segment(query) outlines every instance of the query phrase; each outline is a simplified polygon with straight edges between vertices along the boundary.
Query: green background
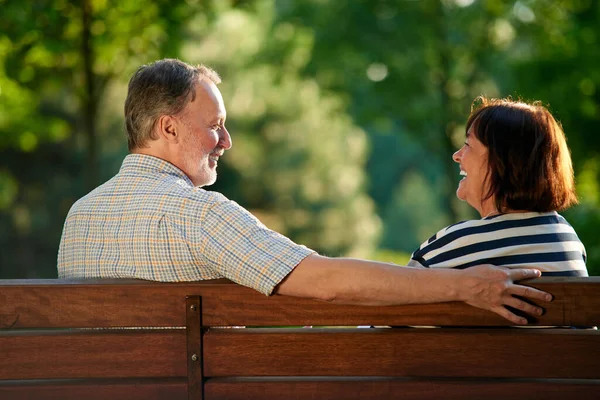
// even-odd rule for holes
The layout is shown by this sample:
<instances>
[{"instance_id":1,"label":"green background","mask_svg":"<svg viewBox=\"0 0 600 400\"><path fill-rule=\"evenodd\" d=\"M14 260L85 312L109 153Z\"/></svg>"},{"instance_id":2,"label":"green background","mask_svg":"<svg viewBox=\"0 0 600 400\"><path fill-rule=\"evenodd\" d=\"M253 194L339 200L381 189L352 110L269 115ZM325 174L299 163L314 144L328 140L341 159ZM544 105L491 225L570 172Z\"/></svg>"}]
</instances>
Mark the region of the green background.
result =
<instances>
[{"instance_id":1,"label":"green background","mask_svg":"<svg viewBox=\"0 0 600 400\"><path fill-rule=\"evenodd\" d=\"M209 65L220 73L234 147L221 159L217 184L212 187L254 212L265 224L325 254L360 256L403 263L420 243L445 225L478 215L454 197L460 171L450 157L464 139L464 126L473 99L479 95L541 100L563 124L572 151L580 204L564 213L587 247L590 274L600 275L600 153L600 67L600 2L592 0L353 0L256 0L252 1L150 0L0 0L0 271L1 278L56 277L56 253L64 219L74 201L116 173L127 152L122 113L128 79L138 66L166 56Z\"/></svg>"}]
</instances>

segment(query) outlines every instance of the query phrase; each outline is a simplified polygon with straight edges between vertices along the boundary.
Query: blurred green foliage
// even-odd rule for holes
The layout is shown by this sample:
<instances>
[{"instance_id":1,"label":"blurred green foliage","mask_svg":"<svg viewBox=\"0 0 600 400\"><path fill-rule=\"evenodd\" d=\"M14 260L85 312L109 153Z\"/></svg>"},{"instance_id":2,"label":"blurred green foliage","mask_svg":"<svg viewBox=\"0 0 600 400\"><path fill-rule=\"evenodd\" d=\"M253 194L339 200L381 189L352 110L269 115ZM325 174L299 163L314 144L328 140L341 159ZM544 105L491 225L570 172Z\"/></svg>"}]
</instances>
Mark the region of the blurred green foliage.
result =
<instances>
[{"instance_id":1,"label":"blurred green foliage","mask_svg":"<svg viewBox=\"0 0 600 400\"><path fill-rule=\"evenodd\" d=\"M212 66L224 77L221 87L228 110L228 123L235 145L222 160L217 183L212 187L253 211L265 224L327 255L367 256L403 264L419 243L447 224L476 214L453 196L459 173L450 156L464 137L464 127L472 99L479 94L543 100L563 124L572 150L581 204L565 213L587 247L589 272L600 275L600 138L594 131L600 121L600 2L589 0L383 0L345 2L334 0L170 0L42 0L31 3L14 0L0 0L0 221L0 277L53 277L56 273L55 260L64 218L73 201L116 173L127 150L122 125L122 109L128 78L139 65L167 56Z\"/></svg>"}]
</instances>

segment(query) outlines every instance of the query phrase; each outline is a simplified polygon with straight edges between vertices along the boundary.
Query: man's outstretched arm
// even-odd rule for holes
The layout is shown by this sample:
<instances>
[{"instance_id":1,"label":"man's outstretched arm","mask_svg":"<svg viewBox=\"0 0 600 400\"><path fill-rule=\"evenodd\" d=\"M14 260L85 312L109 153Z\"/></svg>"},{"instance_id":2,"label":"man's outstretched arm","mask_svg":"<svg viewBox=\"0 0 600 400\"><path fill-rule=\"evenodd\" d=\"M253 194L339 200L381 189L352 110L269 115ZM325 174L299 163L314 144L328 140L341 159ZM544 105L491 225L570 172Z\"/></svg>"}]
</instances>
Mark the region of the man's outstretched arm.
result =
<instances>
[{"instance_id":1,"label":"man's outstretched arm","mask_svg":"<svg viewBox=\"0 0 600 400\"><path fill-rule=\"evenodd\" d=\"M492 311L517 324L527 324L525 318L519 317L504 307L506 305L533 315L541 315L542 309L514 297L516 295L533 300L550 301L552 295L533 288L515 284L517 280L539 277L541 272L533 269L509 269L490 266L479 266L462 270L444 269L424 269L401 267L385 263L346 258L330 258L314 254L305 258L280 284L275 290L276 294L310 298L331 302L362 305L386 305L417 304L456 301L463 301L473 306Z\"/></svg>"}]
</instances>

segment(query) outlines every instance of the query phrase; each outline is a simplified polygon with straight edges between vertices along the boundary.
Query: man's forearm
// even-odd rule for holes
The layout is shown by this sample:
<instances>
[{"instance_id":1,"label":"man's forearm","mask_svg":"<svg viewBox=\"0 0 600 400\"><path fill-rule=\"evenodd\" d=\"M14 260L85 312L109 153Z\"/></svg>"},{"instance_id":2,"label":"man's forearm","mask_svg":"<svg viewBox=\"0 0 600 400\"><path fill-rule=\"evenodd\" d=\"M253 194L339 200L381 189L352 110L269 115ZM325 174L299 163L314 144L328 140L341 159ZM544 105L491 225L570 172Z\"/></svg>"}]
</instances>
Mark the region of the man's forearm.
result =
<instances>
[{"instance_id":1,"label":"man's forearm","mask_svg":"<svg viewBox=\"0 0 600 400\"><path fill-rule=\"evenodd\" d=\"M341 258L329 258L312 254L304 259L275 290L277 294L308 298L339 303L363 305L392 305L430 303L453 301L463 301L470 305L492 311L517 324L525 324L527 320L510 311L506 306L535 315L540 315L543 310L520 299L519 296L532 300L551 301L551 296L539 290L513 283L518 280L539 277L541 272L533 269L509 269L490 266L476 266L464 270L411 268L364 260Z\"/></svg>"},{"instance_id":2,"label":"man's forearm","mask_svg":"<svg viewBox=\"0 0 600 400\"><path fill-rule=\"evenodd\" d=\"M278 294L312 298L336 303L370 305L386 305L442 302L464 300L460 295L460 270L433 270L417 268L401 267L385 263L346 258L330 258L314 255L306 258L278 288Z\"/></svg>"}]
</instances>

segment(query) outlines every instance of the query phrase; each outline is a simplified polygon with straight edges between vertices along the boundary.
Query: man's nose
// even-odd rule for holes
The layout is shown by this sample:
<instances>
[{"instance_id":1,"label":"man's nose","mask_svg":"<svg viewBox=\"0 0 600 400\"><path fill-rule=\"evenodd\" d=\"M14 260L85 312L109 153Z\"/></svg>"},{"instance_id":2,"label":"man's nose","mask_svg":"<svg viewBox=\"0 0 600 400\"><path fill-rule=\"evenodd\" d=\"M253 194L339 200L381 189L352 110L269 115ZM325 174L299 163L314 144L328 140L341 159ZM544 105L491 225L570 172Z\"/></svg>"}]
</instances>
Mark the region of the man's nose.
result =
<instances>
[{"instance_id":1,"label":"man's nose","mask_svg":"<svg viewBox=\"0 0 600 400\"><path fill-rule=\"evenodd\" d=\"M232 140L230 135L228 131L225 127L222 128L220 132L220 138L219 145L226 150L229 150L232 146Z\"/></svg>"}]
</instances>

